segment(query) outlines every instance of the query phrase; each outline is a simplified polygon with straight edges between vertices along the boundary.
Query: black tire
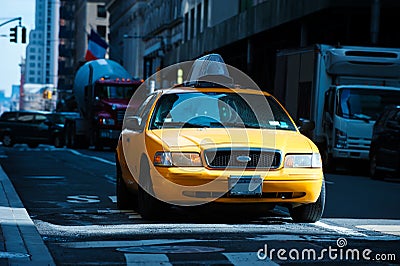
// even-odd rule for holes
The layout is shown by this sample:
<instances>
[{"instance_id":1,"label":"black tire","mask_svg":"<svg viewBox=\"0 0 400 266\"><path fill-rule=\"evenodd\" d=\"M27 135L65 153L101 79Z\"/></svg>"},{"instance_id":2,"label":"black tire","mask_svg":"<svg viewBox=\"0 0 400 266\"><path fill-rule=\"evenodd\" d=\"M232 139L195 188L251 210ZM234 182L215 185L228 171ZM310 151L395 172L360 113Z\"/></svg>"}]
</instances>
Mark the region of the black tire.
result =
<instances>
[{"instance_id":1,"label":"black tire","mask_svg":"<svg viewBox=\"0 0 400 266\"><path fill-rule=\"evenodd\" d=\"M74 129L71 122L67 123L66 122L65 129L65 143L68 149L69 148L75 148L74 133L73 135Z\"/></svg>"},{"instance_id":2,"label":"black tire","mask_svg":"<svg viewBox=\"0 0 400 266\"><path fill-rule=\"evenodd\" d=\"M99 133L97 132L95 133L94 133L93 137L95 149L96 150L100 151L104 149L104 146L101 139L100 140Z\"/></svg>"},{"instance_id":3,"label":"black tire","mask_svg":"<svg viewBox=\"0 0 400 266\"><path fill-rule=\"evenodd\" d=\"M132 209L133 205L132 201L134 200L134 197L130 194L122 177L122 173L120 165L116 155L116 188L117 204L117 208L121 210L123 210Z\"/></svg>"},{"instance_id":4,"label":"black tire","mask_svg":"<svg viewBox=\"0 0 400 266\"><path fill-rule=\"evenodd\" d=\"M64 140L61 136L60 134L56 134L53 139L53 143L54 147L59 148L65 147L64 146Z\"/></svg>"},{"instance_id":5,"label":"black tire","mask_svg":"<svg viewBox=\"0 0 400 266\"><path fill-rule=\"evenodd\" d=\"M326 194L325 185L325 180L324 182L323 180L320 194L316 202L314 203L305 204L294 208L290 208L289 211L292 218L294 222L299 223L313 223L319 220L322 216L324 210Z\"/></svg>"},{"instance_id":6,"label":"black tire","mask_svg":"<svg viewBox=\"0 0 400 266\"><path fill-rule=\"evenodd\" d=\"M2 139L3 146L8 147L12 147L14 144L14 140L10 133L5 133L3 136L3 141Z\"/></svg>"},{"instance_id":7,"label":"black tire","mask_svg":"<svg viewBox=\"0 0 400 266\"><path fill-rule=\"evenodd\" d=\"M377 170L377 159L375 154L372 154L371 159L370 157L369 173L372 179L377 180L382 180L384 176L382 172L382 171Z\"/></svg>"},{"instance_id":8,"label":"black tire","mask_svg":"<svg viewBox=\"0 0 400 266\"><path fill-rule=\"evenodd\" d=\"M36 148L40 145L39 144L35 142L31 142L27 144L29 148Z\"/></svg>"},{"instance_id":9,"label":"black tire","mask_svg":"<svg viewBox=\"0 0 400 266\"><path fill-rule=\"evenodd\" d=\"M337 162L337 161L332 155L328 154L327 157L325 164L325 167L323 164L323 168L325 172L330 173L334 173L336 172Z\"/></svg>"},{"instance_id":10,"label":"black tire","mask_svg":"<svg viewBox=\"0 0 400 266\"><path fill-rule=\"evenodd\" d=\"M141 162L140 175L139 179L138 198L138 210L141 216L145 219L149 220L153 220L163 218L164 214L164 210L167 206L167 205L154 197L150 194L153 194L152 184L149 171L149 165L146 157L143 155Z\"/></svg>"}]
</instances>

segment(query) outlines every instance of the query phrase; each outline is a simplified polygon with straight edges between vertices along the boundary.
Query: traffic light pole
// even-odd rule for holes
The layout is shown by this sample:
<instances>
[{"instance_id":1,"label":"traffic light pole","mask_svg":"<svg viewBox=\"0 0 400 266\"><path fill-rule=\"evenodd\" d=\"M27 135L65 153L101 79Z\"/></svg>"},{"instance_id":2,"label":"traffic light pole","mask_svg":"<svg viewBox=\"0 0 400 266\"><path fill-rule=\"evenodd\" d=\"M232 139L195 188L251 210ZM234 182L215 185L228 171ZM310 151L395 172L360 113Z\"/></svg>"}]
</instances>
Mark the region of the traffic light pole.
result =
<instances>
[{"instance_id":1,"label":"traffic light pole","mask_svg":"<svg viewBox=\"0 0 400 266\"><path fill-rule=\"evenodd\" d=\"M21 23L22 19L21 17L17 17L15 18L14 18L2 23L1 25L0 23L0 27L4 26L5 25L14 21L18 21L17 20L19 21L19 25L21 28Z\"/></svg>"}]
</instances>

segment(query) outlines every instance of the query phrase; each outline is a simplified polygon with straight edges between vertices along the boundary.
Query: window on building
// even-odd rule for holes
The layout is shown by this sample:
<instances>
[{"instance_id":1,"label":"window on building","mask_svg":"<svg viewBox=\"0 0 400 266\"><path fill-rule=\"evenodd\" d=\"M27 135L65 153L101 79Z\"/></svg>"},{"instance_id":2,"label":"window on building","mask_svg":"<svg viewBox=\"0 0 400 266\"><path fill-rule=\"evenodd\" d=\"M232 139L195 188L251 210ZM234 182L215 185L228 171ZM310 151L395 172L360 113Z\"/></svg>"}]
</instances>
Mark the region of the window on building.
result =
<instances>
[{"instance_id":1,"label":"window on building","mask_svg":"<svg viewBox=\"0 0 400 266\"><path fill-rule=\"evenodd\" d=\"M36 66L35 63L30 63L29 66L31 67L35 67Z\"/></svg>"},{"instance_id":2,"label":"window on building","mask_svg":"<svg viewBox=\"0 0 400 266\"><path fill-rule=\"evenodd\" d=\"M196 23L197 21L196 25L196 29L197 35L201 32L202 32L201 27L201 12L202 6L200 2L197 6Z\"/></svg>"},{"instance_id":3,"label":"window on building","mask_svg":"<svg viewBox=\"0 0 400 266\"><path fill-rule=\"evenodd\" d=\"M30 83L34 83L35 81L36 80L32 77L30 77L29 80ZM38 80L38 82L39 82L39 81Z\"/></svg>"},{"instance_id":4,"label":"window on building","mask_svg":"<svg viewBox=\"0 0 400 266\"><path fill-rule=\"evenodd\" d=\"M194 17L195 12L194 7L190 12L190 39L193 39L194 35L194 23L195 15Z\"/></svg>"},{"instance_id":5,"label":"window on building","mask_svg":"<svg viewBox=\"0 0 400 266\"><path fill-rule=\"evenodd\" d=\"M36 59L35 55L30 55L29 59L34 60Z\"/></svg>"},{"instance_id":6,"label":"window on building","mask_svg":"<svg viewBox=\"0 0 400 266\"><path fill-rule=\"evenodd\" d=\"M33 47L31 47L30 50L31 53L35 53L36 49Z\"/></svg>"},{"instance_id":7,"label":"window on building","mask_svg":"<svg viewBox=\"0 0 400 266\"><path fill-rule=\"evenodd\" d=\"M184 16L184 41L187 41L188 39L188 14L187 12Z\"/></svg>"},{"instance_id":8,"label":"window on building","mask_svg":"<svg viewBox=\"0 0 400 266\"><path fill-rule=\"evenodd\" d=\"M105 5L97 5L97 16L101 18L106 18L107 15Z\"/></svg>"},{"instance_id":9,"label":"window on building","mask_svg":"<svg viewBox=\"0 0 400 266\"><path fill-rule=\"evenodd\" d=\"M203 32L208 26L208 20L209 12L208 14L209 6L209 2L208 0L204 0L204 10L203 15L204 13L203 18Z\"/></svg>"},{"instance_id":10,"label":"window on building","mask_svg":"<svg viewBox=\"0 0 400 266\"><path fill-rule=\"evenodd\" d=\"M97 32L102 38L106 38L106 30L107 30L106 26L98 25L97 28Z\"/></svg>"}]
</instances>

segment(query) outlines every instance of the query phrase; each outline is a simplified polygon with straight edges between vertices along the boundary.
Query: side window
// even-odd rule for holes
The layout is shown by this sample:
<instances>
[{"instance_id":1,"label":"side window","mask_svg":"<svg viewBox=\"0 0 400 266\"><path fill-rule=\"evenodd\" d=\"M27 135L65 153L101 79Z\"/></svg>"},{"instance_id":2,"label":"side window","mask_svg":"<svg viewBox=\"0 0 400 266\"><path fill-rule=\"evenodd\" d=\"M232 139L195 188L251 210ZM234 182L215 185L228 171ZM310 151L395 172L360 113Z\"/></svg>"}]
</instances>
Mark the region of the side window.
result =
<instances>
[{"instance_id":1,"label":"side window","mask_svg":"<svg viewBox=\"0 0 400 266\"><path fill-rule=\"evenodd\" d=\"M140 108L138 113L141 119L142 119L141 128L144 128L145 124L146 124L149 113L152 106L156 98L156 95L154 94L152 95L151 95L145 100Z\"/></svg>"},{"instance_id":2,"label":"side window","mask_svg":"<svg viewBox=\"0 0 400 266\"><path fill-rule=\"evenodd\" d=\"M125 124L126 128L130 128L135 130L143 131L144 128L147 122L147 119L151 108L154 102L157 97L157 94L151 94L143 101L141 102L137 101L132 103L132 101L130 104L127 109L125 116L132 117L138 117L140 118L139 125L133 125L129 123L129 117L127 121L128 123L129 124ZM136 98L139 99L141 98Z\"/></svg>"},{"instance_id":3,"label":"side window","mask_svg":"<svg viewBox=\"0 0 400 266\"><path fill-rule=\"evenodd\" d=\"M40 114L36 114L34 122L35 124L39 124L45 122L43 121L47 120L47 116Z\"/></svg>"},{"instance_id":4,"label":"side window","mask_svg":"<svg viewBox=\"0 0 400 266\"><path fill-rule=\"evenodd\" d=\"M21 114L19 115L17 120L18 122L29 123L33 123L34 119L34 114L24 113L26 114Z\"/></svg>"},{"instance_id":5,"label":"side window","mask_svg":"<svg viewBox=\"0 0 400 266\"><path fill-rule=\"evenodd\" d=\"M17 113L3 113L3 114L0 119L2 121L16 121L17 117Z\"/></svg>"}]
</instances>

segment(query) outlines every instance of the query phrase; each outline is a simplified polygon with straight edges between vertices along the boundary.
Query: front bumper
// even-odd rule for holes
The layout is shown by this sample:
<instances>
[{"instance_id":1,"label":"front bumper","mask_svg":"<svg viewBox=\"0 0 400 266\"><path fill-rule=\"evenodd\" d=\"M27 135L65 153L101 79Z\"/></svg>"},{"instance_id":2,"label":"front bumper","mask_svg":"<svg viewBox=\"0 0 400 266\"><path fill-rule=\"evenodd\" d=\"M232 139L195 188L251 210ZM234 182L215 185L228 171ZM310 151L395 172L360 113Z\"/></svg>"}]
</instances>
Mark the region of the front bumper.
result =
<instances>
[{"instance_id":1,"label":"front bumper","mask_svg":"<svg viewBox=\"0 0 400 266\"><path fill-rule=\"evenodd\" d=\"M167 202L180 205L187 205L200 204L209 202L232 203L275 203L279 204L290 203L296 203L301 204L314 202L318 199L321 189L323 177L322 169L318 168L309 168L287 169L264 171L254 171L246 170L242 171L232 170L213 170L202 168L151 167L150 174L152 178L153 189L156 197ZM231 196L229 189L229 183L228 179L232 176L260 176L262 179L262 194L255 196Z\"/></svg>"},{"instance_id":2,"label":"front bumper","mask_svg":"<svg viewBox=\"0 0 400 266\"><path fill-rule=\"evenodd\" d=\"M110 140L118 140L119 136L120 136L121 130L113 129L100 129L99 131L99 135L101 139Z\"/></svg>"},{"instance_id":3,"label":"front bumper","mask_svg":"<svg viewBox=\"0 0 400 266\"><path fill-rule=\"evenodd\" d=\"M334 148L333 151L333 158L348 158L365 160L369 160L369 150L364 150L346 149L340 149Z\"/></svg>"}]
</instances>

